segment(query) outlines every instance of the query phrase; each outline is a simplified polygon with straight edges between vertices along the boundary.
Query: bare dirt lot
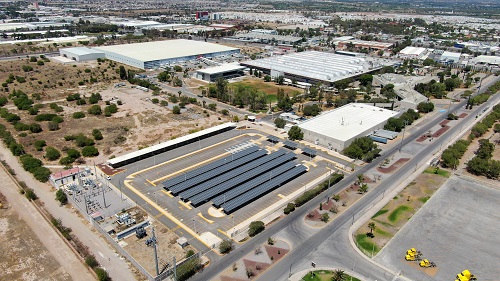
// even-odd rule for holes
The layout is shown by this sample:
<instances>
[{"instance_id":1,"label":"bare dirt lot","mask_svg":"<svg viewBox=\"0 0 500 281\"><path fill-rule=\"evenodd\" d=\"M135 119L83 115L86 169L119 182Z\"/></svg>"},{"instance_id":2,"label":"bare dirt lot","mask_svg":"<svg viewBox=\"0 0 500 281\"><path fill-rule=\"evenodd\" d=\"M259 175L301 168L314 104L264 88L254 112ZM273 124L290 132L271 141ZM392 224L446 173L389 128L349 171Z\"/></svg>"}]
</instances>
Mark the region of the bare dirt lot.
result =
<instances>
[{"instance_id":1,"label":"bare dirt lot","mask_svg":"<svg viewBox=\"0 0 500 281\"><path fill-rule=\"evenodd\" d=\"M0 209L0 280L71 280L70 276L48 251L30 228L25 221L21 220L17 212L12 209L1 193L0 195L0 201L3 206Z\"/></svg>"}]
</instances>

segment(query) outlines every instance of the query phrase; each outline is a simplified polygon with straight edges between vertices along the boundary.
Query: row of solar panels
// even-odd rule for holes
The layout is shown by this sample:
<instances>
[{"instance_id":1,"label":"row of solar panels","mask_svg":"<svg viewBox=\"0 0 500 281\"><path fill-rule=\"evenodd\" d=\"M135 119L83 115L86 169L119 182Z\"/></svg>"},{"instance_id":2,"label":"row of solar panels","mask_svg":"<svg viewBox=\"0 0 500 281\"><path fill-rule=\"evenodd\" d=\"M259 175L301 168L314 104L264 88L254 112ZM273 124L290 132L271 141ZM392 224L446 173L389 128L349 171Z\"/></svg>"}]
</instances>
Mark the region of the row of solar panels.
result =
<instances>
[{"instance_id":1,"label":"row of solar panels","mask_svg":"<svg viewBox=\"0 0 500 281\"><path fill-rule=\"evenodd\" d=\"M287 151L279 150L263 157L255 160L237 168L227 172L219 175L207 181L205 181L179 194L180 198L187 201L190 198L197 194L207 190L217 185L227 181L233 178L239 177L247 172L260 166L281 156L287 158L286 162L296 157L293 155L285 155Z\"/></svg>"},{"instance_id":2,"label":"row of solar panels","mask_svg":"<svg viewBox=\"0 0 500 281\"><path fill-rule=\"evenodd\" d=\"M298 146L298 144L294 142L289 140L285 140L283 143L285 147L287 147L293 150L295 150ZM304 153L310 156L316 156L317 153L316 150L307 147L303 147L302 149L303 153ZM267 138L270 141L274 143L280 142L278 137L272 135L268 135Z\"/></svg>"},{"instance_id":3,"label":"row of solar panels","mask_svg":"<svg viewBox=\"0 0 500 281\"><path fill-rule=\"evenodd\" d=\"M226 202L242 194L255 187L260 185L265 182L291 169L297 165L293 162L288 162L271 170L267 173L263 174L232 189L212 199L213 206L219 207Z\"/></svg>"},{"instance_id":4,"label":"row of solar panels","mask_svg":"<svg viewBox=\"0 0 500 281\"><path fill-rule=\"evenodd\" d=\"M250 162L267 154L265 150L259 150L246 156L235 160L228 163L212 170L192 178L173 186L168 188L172 193L172 194L176 195L181 192L199 184L210 179L218 176L223 173L225 173L245 164Z\"/></svg>"},{"instance_id":5,"label":"row of solar panels","mask_svg":"<svg viewBox=\"0 0 500 281\"><path fill-rule=\"evenodd\" d=\"M250 190L221 205L225 213L230 213L238 209L252 201L269 192L298 176L307 171L306 167L302 165L298 165L292 169Z\"/></svg>"},{"instance_id":6,"label":"row of solar panels","mask_svg":"<svg viewBox=\"0 0 500 281\"><path fill-rule=\"evenodd\" d=\"M266 162L260 160L264 160L264 157L251 163L255 163L254 167L250 167L246 172L242 173L238 173L231 179L217 185L209 185L205 190L188 199L194 207L204 203L208 201L212 198L222 193L232 189L239 185L244 183L249 180L267 172L268 171L273 169L276 167L285 166L289 167L288 170L294 166L293 162L288 162L295 158L295 154L291 153L286 154ZM265 178L269 179L269 175L265 175ZM252 188L253 186L248 187ZM190 191L194 189L188 190ZM271 156L272 154L268 155ZM181 195L182 198L182 192Z\"/></svg>"},{"instance_id":7,"label":"row of solar panels","mask_svg":"<svg viewBox=\"0 0 500 281\"><path fill-rule=\"evenodd\" d=\"M164 181L163 184L166 188L168 188L194 177L219 167L237 159L238 159L255 152L259 149L257 148L259 147L253 146L246 149L233 154L231 156L223 158L208 164L192 170L180 175L168 180Z\"/></svg>"}]
</instances>

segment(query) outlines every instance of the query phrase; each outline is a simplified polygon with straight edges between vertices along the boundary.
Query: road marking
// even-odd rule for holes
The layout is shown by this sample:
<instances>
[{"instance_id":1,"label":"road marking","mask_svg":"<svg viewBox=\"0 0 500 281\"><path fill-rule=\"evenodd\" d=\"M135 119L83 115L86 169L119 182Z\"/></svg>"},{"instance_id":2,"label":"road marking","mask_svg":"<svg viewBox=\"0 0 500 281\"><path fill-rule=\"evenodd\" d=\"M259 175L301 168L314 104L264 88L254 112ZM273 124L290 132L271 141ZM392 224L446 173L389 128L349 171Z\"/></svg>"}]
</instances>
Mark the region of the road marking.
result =
<instances>
[{"instance_id":1,"label":"road marking","mask_svg":"<svg viewBox=\"0 0 500 281\"><path fill-rule=\"evenodd\" d=\"M192 208L189 204L184 202L181 200L177 201L179 202L179 204L188 209L191 210Z\"/></svg>"},{"instance_id":2,"label":"road marking","mask_svg":"<svg viewBox=\"0 0 500 281\"><path fill-rule=\"evenodd\" d=\"M163 189L161 191L165 194L171 198L175 198L174 197L169 190L169 192L168 192Z\"/></svg>"},{"instance_id":3,"label":"road marking","mask_svg":"<svg viewBox=\"0 0 500 281\"><path fill-rule=\"evenodd\" d=\"M283 199L284 199L286 198L287 197L281 194L278 194L277 196Z\"/></svg>"},{"instance_id":4,"label":"road marking","mask_svg":"<svg viewBox=\"0 0 500 281\"><path fill-rule=\"evenodd\" d=\"M157 215L153 218L157 219L162 216L164 215L161 213Z\"/></svg>"},{"instance_id":5,"label":"road marking","mask_svg":"<svg viewBox=\"0 0 500 281\"><path fill-rule=\"evenodd\" d=\"M177 226L172 229L170 230L174 232L176 231L181 227L179 226Z\"/></svg>"},{"instance_id":6,"label":"road marking","mask_svg":"<svg viewBox=\"0 0 500 281\"><path fill-rule=\"evenodd\" d=\"M224 231L218 228L217 230L222 234L228 237L229 238L233 238L230 236Z\"/></svg>"},{"instance_id":7,"label":"road marking","mask_svg":"<svg viewBox=\"0 0 500 281\"><path fill-rule=\"evenodd\" d=\"M146 179L147 182L154 186L156 186L156 184L155 183L150 181L151 180Z\"/></svg>"},{"instance_id":8,"label":"road marking","mask_svg":"<svg viewBox=\"0 0 500 281\"><path fill-rule=\"evenodd\" d=\"M204 217L202 213L200 212L201 213L196 214L204 220L211 224L215 221L211 220L210 220Z\"/></svg>"}]
</instances>

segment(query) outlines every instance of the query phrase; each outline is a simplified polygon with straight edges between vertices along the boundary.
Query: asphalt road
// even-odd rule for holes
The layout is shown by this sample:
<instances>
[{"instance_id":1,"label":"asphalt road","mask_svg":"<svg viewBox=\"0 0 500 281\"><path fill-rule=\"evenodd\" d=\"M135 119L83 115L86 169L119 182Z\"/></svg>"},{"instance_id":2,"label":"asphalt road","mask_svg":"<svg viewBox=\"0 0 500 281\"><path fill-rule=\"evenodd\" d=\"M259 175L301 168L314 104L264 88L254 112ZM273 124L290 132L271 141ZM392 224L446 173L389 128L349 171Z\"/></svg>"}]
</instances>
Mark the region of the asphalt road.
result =
<instances>
[{"instance_id":1,"label":"asphalt road","mask_svg":"<svg viewBox=\"0 0 500 281\"><path fill-rule=\"evenodd\" d=\"M259 276L258 280L286 280L290 269L290 265L303 262L309 254L315 251L323 242L328 241L333 237L347 237L349 225L367 209L398 179L411 173L427 157L440 147L441 141L435 141L423 151L417 154L413 158L375 189L364 196L347 211L338 216L335 221L312 236L303 241L278 263ZM318 196L306 204L269 227L262 233L238 247L234 251L215 262L201 273L194 276L192 280L209 280L215 277L234 261L240 259L261 244L265 243L268 237L273 237L282 230L287 231L289 236L297 235L298 240L302 239L303 234L297 224L309 211L324 200L323 196ZM380 280L387 280L389 273L360 257L358 253L347 243L337 243L342 249L342 258L352 263L358 263L357 270L366 269L367 276L375 276ZM360 169L329 189L326 194L338 193L356 180L356 174L364 174L371 169L376 167L386 158L395 153L401 147L397 145L387 151L383 155ZM402 142L402 146L405 146L446 118L448 111L436 115L434 119L423 126ZM471 113L462 122L463 124L474 121L476 114L492 104L499 99L497 95L490 101L480 106L474 107ZM439 138L443 139L446 136L455 135L462 127L455 126ZM449 112L455 111L467 104L465 100L454 105ZM498 79L496 78L483 85L481 93Z\"/></svg>"}]
</instances>

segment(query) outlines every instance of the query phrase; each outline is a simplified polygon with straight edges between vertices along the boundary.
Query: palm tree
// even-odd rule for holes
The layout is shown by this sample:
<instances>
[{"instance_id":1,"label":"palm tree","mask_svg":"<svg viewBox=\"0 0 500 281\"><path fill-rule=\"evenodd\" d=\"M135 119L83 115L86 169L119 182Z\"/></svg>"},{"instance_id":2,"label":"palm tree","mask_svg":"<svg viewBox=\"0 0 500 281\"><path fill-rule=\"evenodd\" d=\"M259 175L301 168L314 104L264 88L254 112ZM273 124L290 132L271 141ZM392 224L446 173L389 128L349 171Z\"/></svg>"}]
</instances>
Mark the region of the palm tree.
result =
<instances>
[{"instance_id":1,"label":"palm tree","mask_svg":"<svg viewBox=\"0 0 500 281\"><path fill-rule=\"evenodd\" d=\"M364 175L362 174L358 174L357 177L358 181L358 185L362 185L361 184L364 180Z\"/></svg>"},{"instance_id":2,"label":"palm tree","mask_svg":"<svg viewBox=\"0 0 500 281\"><path fill-rule=\"evenodd\" d=\"M344 281L346 276L345 277L345 272L343 270L337 269L339 270L335 270L333 273L332 281Z\"/></svg>"},{"instance_id":3,"label":"palm tree","mask_svg":"<svg viewBox=\"0 0 500 281\"><path fill-rule=\"evenodd\" d=\"M373 231L374 229L375 231L376 226L374 222L370 222L368 225L368 227L370 228L370 232L372 235Z\"/></svg>"}]
</instances>

